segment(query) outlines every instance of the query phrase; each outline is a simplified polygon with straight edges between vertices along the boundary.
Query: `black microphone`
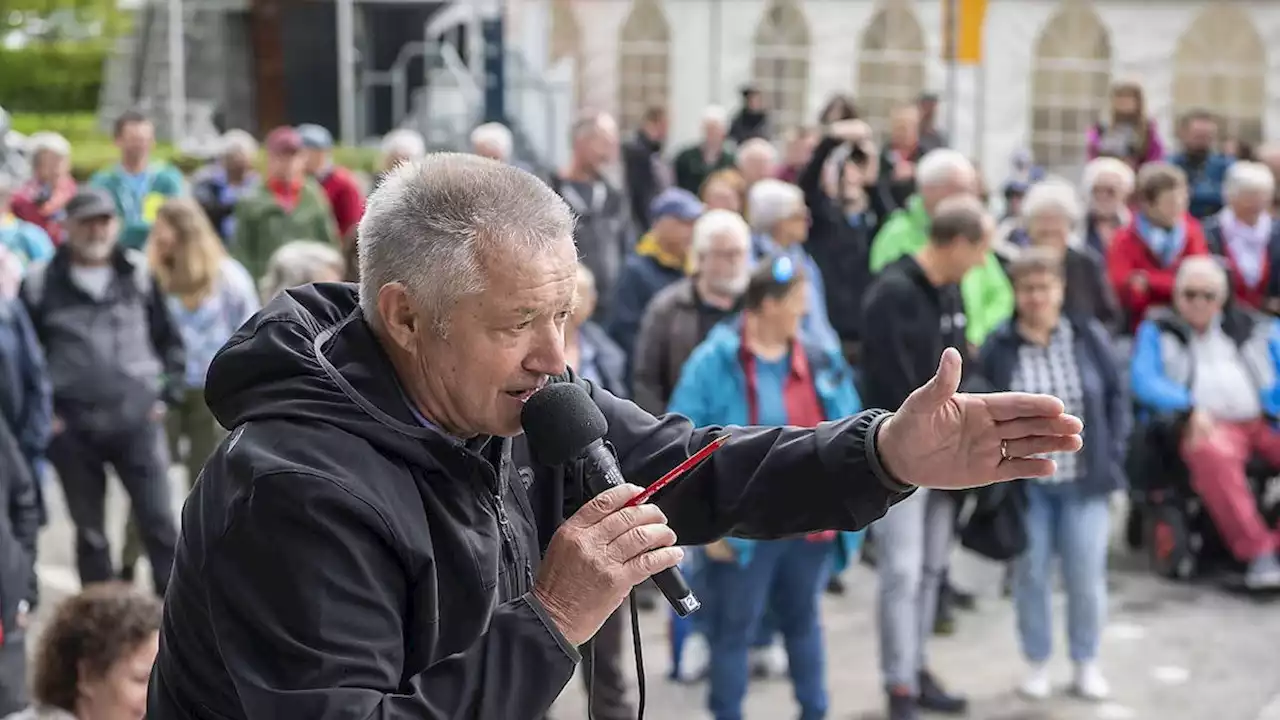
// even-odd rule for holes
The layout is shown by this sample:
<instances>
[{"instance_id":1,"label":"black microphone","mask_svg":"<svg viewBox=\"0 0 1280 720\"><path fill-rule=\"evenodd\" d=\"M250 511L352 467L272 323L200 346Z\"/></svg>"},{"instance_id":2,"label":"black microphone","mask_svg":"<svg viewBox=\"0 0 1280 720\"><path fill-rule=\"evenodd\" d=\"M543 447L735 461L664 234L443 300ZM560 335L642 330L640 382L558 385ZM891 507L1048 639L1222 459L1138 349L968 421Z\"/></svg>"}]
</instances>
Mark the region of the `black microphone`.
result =
<instances>
[{"instance_id":1,"label":"black microphone","mask_svg":"<svg viewBox=\"0 0 1280 720\"><path fill-rule=\"evenodd\" d=\"M532 458L539 464L550 466L563 465L579 457L587 459L590 494L594 495L625 482L612 451L603 440L608 430L607 420L585 390L572 382L550 383L530 397L523 407L521 419ZM678 568L670 568L653 575L654 582L679 616L684 618L699 609L702 605L684 579Z\"/></svg>"}]
</instances>

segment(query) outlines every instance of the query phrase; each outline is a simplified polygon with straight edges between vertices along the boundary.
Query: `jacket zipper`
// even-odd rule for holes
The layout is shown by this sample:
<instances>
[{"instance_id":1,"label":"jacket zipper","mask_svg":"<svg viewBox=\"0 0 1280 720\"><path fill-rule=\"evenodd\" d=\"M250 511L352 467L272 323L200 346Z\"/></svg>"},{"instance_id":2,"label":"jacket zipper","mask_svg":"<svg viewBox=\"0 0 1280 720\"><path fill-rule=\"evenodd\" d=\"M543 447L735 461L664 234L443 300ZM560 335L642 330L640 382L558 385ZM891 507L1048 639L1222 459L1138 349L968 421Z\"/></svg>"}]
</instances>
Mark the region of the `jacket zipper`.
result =
<instances>
[{"instance_id":1,"label":"jacket zipper","mask_svg":"<svg viewBox=\"0 0 1280 720\"><path fill-rule=\"evenodd\" d=\"M503 600L511 600L519 595L519 581L515 574L519 571L516 545L505 504L501 479L486 462L486 471L490 473L493 481L490 485L491 497L497 517L501 539L502 560L507 571L506 596Z\"/></svg>"}]
</instances>

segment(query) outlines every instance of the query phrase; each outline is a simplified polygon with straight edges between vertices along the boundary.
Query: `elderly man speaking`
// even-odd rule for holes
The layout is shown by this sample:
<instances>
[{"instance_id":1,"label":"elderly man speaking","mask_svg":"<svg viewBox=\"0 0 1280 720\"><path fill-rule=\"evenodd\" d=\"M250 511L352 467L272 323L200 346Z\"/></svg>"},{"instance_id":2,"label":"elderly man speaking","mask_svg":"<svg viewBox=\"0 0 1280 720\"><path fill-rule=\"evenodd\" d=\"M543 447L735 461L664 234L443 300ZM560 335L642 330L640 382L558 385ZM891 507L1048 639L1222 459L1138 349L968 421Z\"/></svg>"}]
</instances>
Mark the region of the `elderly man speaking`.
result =
<instances>
[{"instance_id":1,"label":"elderly man speaking","mask_svg":"<svg viewBox=\"0 0 1280 720\"><path fill-rule=\"evenodd\" d=\"M877 409L810 428L728 428L732 439L695 473L666 490L659 503L622 508L645 485L723 432L671 415L657 418L579 378L565 365L563 332L574 307L577 265L570 209L543 183L526 172L476 156L441 154L395 168L371 198L360 228L360 287L326 283L287 290L240 330L214 360L205 386L211 410L232 433L210 459L183 512L183 530L150 689L149 719L210 718L259 720L365 718L520 720L542 717L575 671L579 650L638 583L682 560L677 544L703 544L727 534L765 538L829 529L862 529L917 486L949 489L1053 473L1053 463L1039 454L1079 449L1081 425L1056 398L1021 394L957 395L961 359L953 350L944 354L937 376L892 414ZM547 382L579 382L603 414L627 484L590 499L579 497L581 463L523 468L511 461L524 401Z\"/></svg>"}]
</instances>

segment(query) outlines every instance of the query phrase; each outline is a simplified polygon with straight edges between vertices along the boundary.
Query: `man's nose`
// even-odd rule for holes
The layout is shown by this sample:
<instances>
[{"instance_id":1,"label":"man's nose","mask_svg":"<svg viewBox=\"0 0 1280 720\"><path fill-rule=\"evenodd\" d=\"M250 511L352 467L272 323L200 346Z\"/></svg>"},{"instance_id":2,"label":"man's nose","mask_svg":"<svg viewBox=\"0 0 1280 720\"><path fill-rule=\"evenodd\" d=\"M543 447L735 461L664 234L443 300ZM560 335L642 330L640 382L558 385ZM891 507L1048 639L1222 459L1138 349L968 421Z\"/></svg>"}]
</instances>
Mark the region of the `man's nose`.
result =
<instances>
[{"instance_id":1,"label":"man's nose","mask_svg":"<svg viewBox=\"0 0 1280 720\"><path fill-rule=\"evenodd\" d=\"M563 331L554 324L550 324L548 328L539 332L531 348L524 365L526 370L543 375L558 375L564 373L566 367Z\"/></svg>"}]
</instances>

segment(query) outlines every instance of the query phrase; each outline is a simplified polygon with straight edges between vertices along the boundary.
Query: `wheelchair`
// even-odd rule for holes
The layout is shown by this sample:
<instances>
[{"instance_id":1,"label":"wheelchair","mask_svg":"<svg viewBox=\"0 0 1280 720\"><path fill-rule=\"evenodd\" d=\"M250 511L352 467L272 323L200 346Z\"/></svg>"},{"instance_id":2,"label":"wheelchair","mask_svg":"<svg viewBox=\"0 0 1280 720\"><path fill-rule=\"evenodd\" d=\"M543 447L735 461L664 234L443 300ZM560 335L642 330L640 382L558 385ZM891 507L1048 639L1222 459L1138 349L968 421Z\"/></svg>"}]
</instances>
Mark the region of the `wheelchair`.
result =
<instances>
[{"instance_id":1,"label":"wheelchair","mask_svg":"<svg viewBox=\"0 0 1280 720\"><path fill-rule=\"evenodd\" d=\"M1151 570L1161 577L1182 581L1225 573L1238 573L1244 566L1231 555L1202 501L1191 487L1189 474L1179 454L1179 445L1186 417L1149 417L1136 425L1130 439L1127 469L1136 524L1131 522L1128 532L1130 545L1145 552ZM1276 497L1280 482L1280 470L1259 458L1253 458L1246 466L1246 475L1264 519L1271 528L1280 516L1280 498Z\"/></svg>"}]
</instances>

